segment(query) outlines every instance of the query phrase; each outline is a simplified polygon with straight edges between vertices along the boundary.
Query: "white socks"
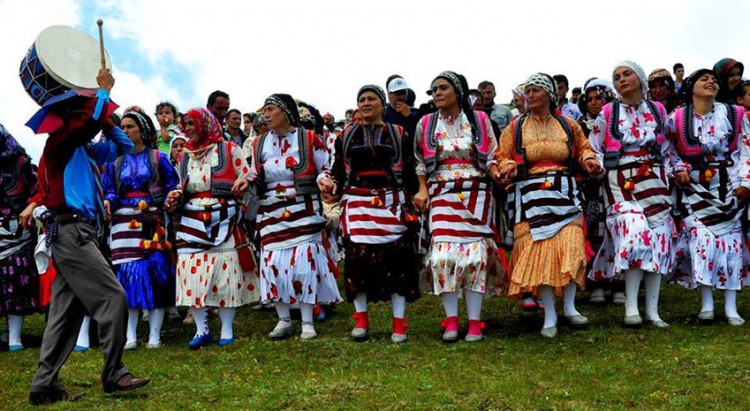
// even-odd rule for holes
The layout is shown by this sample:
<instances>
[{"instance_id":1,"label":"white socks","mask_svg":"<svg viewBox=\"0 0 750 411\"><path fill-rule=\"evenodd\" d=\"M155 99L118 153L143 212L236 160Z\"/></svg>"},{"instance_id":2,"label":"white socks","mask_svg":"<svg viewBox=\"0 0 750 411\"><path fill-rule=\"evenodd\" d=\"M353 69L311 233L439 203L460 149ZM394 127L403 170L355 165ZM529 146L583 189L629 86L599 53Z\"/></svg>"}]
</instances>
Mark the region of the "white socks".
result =
<instances>
[{"instance_id":1,"label":"white socks","mask_svg":"<svg viewBox=\"0 0 750 411\"><path fill-rule=\"evenodd\" d=\"M576 310L575 305L575 300L577 288L577 284L573 283L570 283L564 287L564 307L563 312L564 316L569 317L575 317L581 314Z\"/></svg>"},{"instance_id":2,"label":"white socks","mask_svg":"<svg viewBox=\"0 0 750 411\"><path fill-rule=\"evenodd\" d=\"M446 314L446 318L451 317L458 316L458 292L445 292L441 293L441 297Z\"/></svg>"},{"instance_id":3,"label":"white socks","mask_svg":"<svg viewBox=\"0 0 750 411\"><path fill-rule=\"evenodd\" d=\"M555 299L552 287L546 286L540 286L538 289L539 296L544 304L544 312L545 316L543 328L548 328L557 326L557 315L555 305Z\"/></svg>"},{"instance_id":4,"label":"white socks","mask_svg":"<svg viewBox=\"0 0 750 411\"><path fill-rule=\"evenodd\" d=\"M737 290L724 290L725 300L725 314L727 318L741 318L737 311L736 299L737 297Z\"/></svg>"},{"instance_id":5,"label":"white socks","mask_svg":"<svg viewBox=\"0 0 750 411\"><path fill-rule=\"evenodd\" d=\"M406 300L405 296L400 295L394 292L391 296L392 308L393 318L404 318L405 314L405 308Z\"/></svg>"},{"instance_id":6,"label":"white socks","mask_svg":"<svg viewBox=\"0 0 750 411\"><path fill-rule=\"evenodd\" d=\"M162 325L164 320L165 314L165 309L161 308L162 309L154 309L149 311L149 339L148 344L154 346L160 345L160 333Z\"/></svg>"},{"instance_id":7,"label":"white socks","mask_svg":"<svg viewBox=\"0 0 750 411\"><path fill-rule=\"evenodd\" d=\"M300 303L300 308L302 324L302 332L314 333L315 331L313 320L313 316L314 304L306 303Z\"/></svg>"},{"instance_id":8,"label":"white socks","mask_svg":"<svg viewBox=\"0 0 750 411\"><path fill-rule=\"evenodd\" d=\"M137 339L136 333L139 313L139 309L128 308L128 322L126 336L126 344L136 343Z\"/></svg>"},{"instance_id":9,"label":"white socks","mask_svg":"<svg viewBox=\"0 0 750 411\"><path fill-rule=\"evenodd\" d=\"M639 316L638 300L638 296L641 282L643 278L643 271L640 269L629 269L624 271L625 285L626 290L625 292L626 296L625 309L625 316Z\"/></svg>"},{"instance_id":10,"label":"white socks","mask_svg":"<svg viewBox=\"0 0 750 411\"><path fill-rule=\"evenodd\" d=\"M464 297L466 301L468 320L475 320L479 321L481 317L481 312L484 295L483 293L478 292L465 289L464 292Z\"/></svg>"},{"instance_id":11,"label":"white socks","mask_svg":"<svg viewBox=\"0 0 750 411\"><path fill-rule=\"evenodd\" d=\"M367 294L365 293L357 293L354 299L354 302L355 312L359 313L362 312L367 312Z\"/></svg>"},{"instance_id":12,"label":"white socks","mask_svg":"<svg viewBox=\"0 0 750 411\"><path fill-rule=\"evenodd\" d=\"M289 304L285 303L279 301L274 304L274 306L277 312L278 318L279 316L279 321L274 329L279 329L288 327L291 323L290 311Z\"/></svg>"},{"instance_id":13,"label":"white socks","mask_svg":"<svg viewBox=\"0 0 750 411\"><path fill-rule=\"evenodd\" d=\"M646 319L653 321L662 321L658 313L658 304L661 281L662 279L660 274L651 272L646 272L644 276L645 296L645 303Z\"/></svg>"},{"instance_id":14,"label":"white socks","mask_svg":"<svg viewBox=\"0 0 750 411\"><path fill-rule=\"evenodd\" d=\"M193 317L196 327L196 333L195 337L199 337L204 335L209 332L208 323L208 310L207 306L202 308L190 308L190 311Z\"/></svg>"},{"instance_id":15,"label":"white socks","mask_svg":"<svg viewBox=\"0 0 750 411\"><path fill-rule=\"evenodd\" d=\"M21 333L24 317L17 315L8 315L7 319L9 332L8 341L9 346L17 345L22 345L21 337Z\"/></svg>"},{"instance_id":16,"label":"white socks","mask_svg":"<svg viewBox=\"0 0 750 411\"><path fill-rule=\"evenodd\" d=\"M233 320L235 315L236 309L234 308L218 308L219 315L221 322L221 332L220 339L229 339L233 337Z\"/></svg>"},{"instance_id":17,"label":"white socks","mask_svg":"<svg viewBox=\"0 0 750 411\"><path fill-rule=\"evenodd\" d=\"M711 286L702 285L698 288L700 288L701 296L701 302L702 306L701 308L701 312L713 311L714 309L713 287Z\"/></svg>"},{"instance_id":18,"label":"white socks","mask_svg":"<svg viewBox=\"0 0 750 411\"><path fill-rule=\"evenodd\" d=\"M82 347L90 348L89 332L91 316L87 315L83 318L79 332L77 340L76 345Z\"/></svg>"}]
</instances>

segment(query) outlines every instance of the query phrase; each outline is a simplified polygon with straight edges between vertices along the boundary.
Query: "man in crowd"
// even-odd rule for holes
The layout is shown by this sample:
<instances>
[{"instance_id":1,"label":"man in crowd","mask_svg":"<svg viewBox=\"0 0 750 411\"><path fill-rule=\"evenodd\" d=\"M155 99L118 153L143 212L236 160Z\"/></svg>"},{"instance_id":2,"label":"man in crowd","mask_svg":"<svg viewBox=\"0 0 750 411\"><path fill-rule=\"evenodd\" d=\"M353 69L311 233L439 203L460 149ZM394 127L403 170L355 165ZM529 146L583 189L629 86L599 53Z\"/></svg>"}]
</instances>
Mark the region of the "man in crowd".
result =
<instances>
[{"instance_id":1,"label":"man in crowd","mask_svg":"<svg viewBox=\"0 0 750 411\"><path fill-rule=\"evenodd\" d=\"M496 95L495 87L493 83L485 80L479 83L478 88L481 93L482 93L484 105L484 111L489 115L492 120L496 122L501 131L508 126L512 118L512 115L510 109L504 105L500 104L495 104L494 99Z\"/></svg>"},{"instance_id":2,"label":"man in crowd","mask_svg":"<svg viewBox=\"0 0 750 411\"><path fill-rule=\"evenodd\" d=\"M582 115L578 106L567 99L567 95L569 88L569 83L567 77L562 74L558 74L552 77L557 82L558 92L558 108L562 115L569 117L577 121Z\"/></svg>"}]
</instances>

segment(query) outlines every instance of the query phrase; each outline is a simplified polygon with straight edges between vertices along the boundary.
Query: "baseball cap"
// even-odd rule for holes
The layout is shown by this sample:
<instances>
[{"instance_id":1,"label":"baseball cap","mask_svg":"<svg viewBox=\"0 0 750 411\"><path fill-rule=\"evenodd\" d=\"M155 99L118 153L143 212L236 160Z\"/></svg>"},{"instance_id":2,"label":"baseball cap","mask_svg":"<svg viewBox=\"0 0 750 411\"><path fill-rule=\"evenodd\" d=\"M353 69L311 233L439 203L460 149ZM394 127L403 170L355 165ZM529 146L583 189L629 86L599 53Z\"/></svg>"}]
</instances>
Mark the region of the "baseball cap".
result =
<instances>
[{"instance_id":1,"label":"baseball cap","mask_svg":"<svg viewBox=\"0 0 750 411\"><path fill-rule=\"evenodd\" d=\"M394 79L389 83L388 88L388 92L395 92L408 89L409 87L405 80L404 79L399 77Z\"/></svg>"}]
</instances>

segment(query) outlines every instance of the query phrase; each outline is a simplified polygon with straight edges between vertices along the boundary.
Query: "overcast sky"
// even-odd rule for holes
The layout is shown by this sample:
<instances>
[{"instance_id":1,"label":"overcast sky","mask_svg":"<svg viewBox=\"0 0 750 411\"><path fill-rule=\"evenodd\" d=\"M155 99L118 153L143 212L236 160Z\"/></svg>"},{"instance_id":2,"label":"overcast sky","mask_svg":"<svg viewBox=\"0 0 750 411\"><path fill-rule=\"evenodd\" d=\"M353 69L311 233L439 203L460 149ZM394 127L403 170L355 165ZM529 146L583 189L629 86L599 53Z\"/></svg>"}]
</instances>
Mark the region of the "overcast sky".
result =
<instances>
[{"instance_id":1,"label":"overcast sky","mask_svg":"<svg viewBox=\"0 0 750 411\"><path fill-rule=\"evenodd\" d=\"M18 77L20 62L38 34L47 26L60 24L74 26L96 37L96 18L104 19L105 45L112 59L116 85L111 96L121 106L142 105L150 114L159 100L171 100L181 110L205 105L208 94L217 88L230 93L232 106L244 112L257 109L269 93L286 92L340 118L346 109L355 106L357 88L372 83L383 85L390 74L400 73L417 93L417 103L424 102L431 80L444 69L464 74L473 88L483 79L495 82L499 103L511 100L511 89L537 71L567 74L573 88L592 76L609 78L615 63L628 58L641 64L647 72L659 67L670 69L677 60L685 65L687 73L701 67L710 67L723 56L747 62L750 0L682 1L502 1L383 0L370 2L337 0L305 1L149 1L0 0L0 121L38 160L46 135L34 136L24 124L38 107L25 92Z\"/></svg>"}]
</instances>

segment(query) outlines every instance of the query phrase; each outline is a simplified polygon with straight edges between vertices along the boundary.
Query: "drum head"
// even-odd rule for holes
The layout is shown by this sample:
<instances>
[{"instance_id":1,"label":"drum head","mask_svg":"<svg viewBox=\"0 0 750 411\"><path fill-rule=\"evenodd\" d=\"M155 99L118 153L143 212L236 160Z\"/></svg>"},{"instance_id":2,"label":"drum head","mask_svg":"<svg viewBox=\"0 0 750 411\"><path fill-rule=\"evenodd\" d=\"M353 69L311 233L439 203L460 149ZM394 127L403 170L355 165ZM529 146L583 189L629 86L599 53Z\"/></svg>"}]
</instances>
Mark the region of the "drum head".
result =
<instances>
[{"instance_id":1,"label":"drum head","mask_svg":"<svg viewBox=\"0 0 750 411\"><path fill-rule=\"evenodd\" d=\"M87 89L94 89L98 88L96 77L101 67L100 49L98 40L79 30L72 27L59 25L49 27L40 33L35 43L38 57L42 64L50 75L61 84L70 88ZM106 67L111 69L111 60L105 50Z\"/></svg>"}]
</instances>

